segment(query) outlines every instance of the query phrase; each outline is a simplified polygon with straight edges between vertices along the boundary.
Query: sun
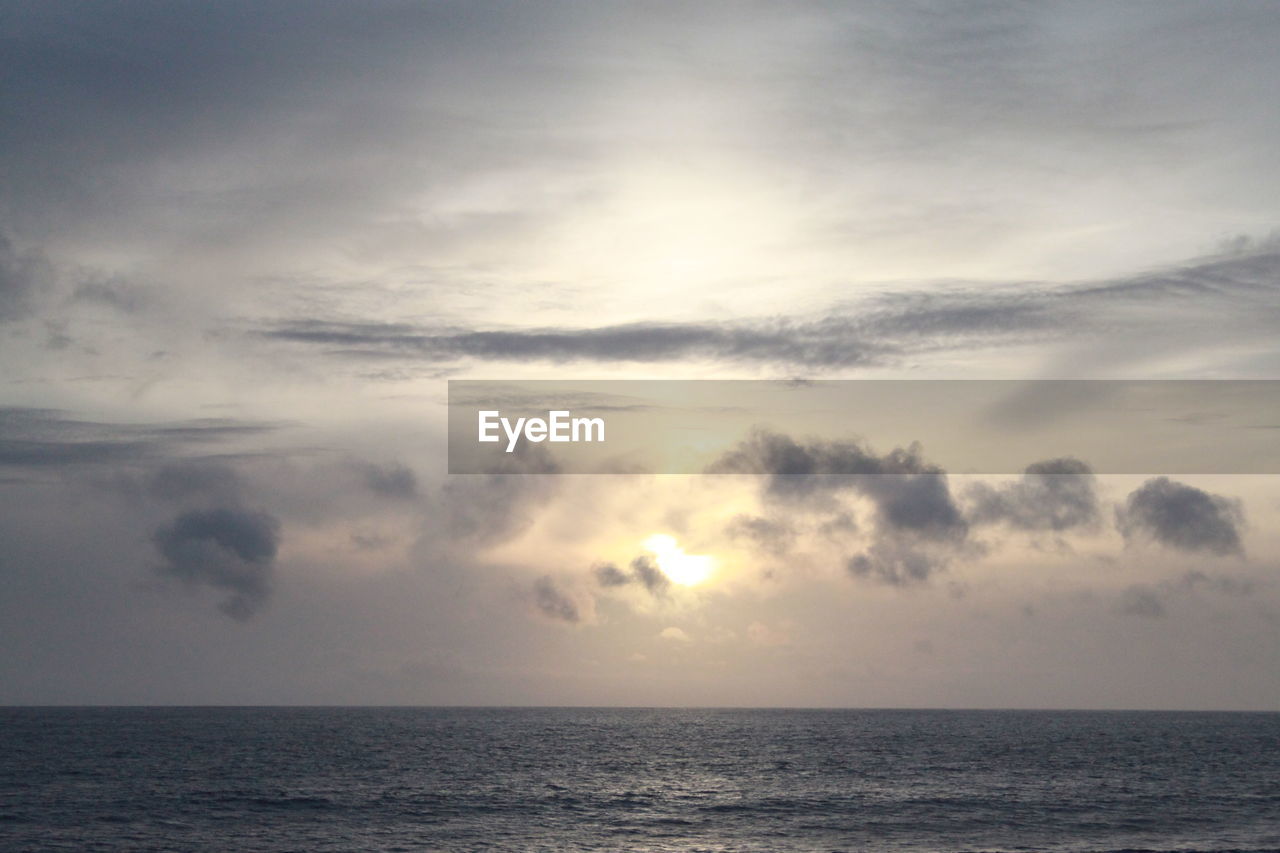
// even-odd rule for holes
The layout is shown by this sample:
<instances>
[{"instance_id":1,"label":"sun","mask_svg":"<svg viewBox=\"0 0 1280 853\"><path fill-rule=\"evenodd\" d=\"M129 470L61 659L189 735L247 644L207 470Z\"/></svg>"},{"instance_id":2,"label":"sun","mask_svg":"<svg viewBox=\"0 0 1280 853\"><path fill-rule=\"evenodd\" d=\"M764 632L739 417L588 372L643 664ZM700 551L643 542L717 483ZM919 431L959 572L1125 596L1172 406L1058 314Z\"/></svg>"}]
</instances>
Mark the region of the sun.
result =
<instances>
[{"instance_id":1,"label":"sun","mask_svg":"<svg viewBox=\"0 0 1280 853\"><path fill-rule=\"evenodd\" d=\"M672 582L686 586L695 586L707 580L714 569L714 558L708 555L696 555L686 554L674 537L666 534L653 534L643 541L642 546L654 555L658 567Z\"/></svg>"}]
</instances>

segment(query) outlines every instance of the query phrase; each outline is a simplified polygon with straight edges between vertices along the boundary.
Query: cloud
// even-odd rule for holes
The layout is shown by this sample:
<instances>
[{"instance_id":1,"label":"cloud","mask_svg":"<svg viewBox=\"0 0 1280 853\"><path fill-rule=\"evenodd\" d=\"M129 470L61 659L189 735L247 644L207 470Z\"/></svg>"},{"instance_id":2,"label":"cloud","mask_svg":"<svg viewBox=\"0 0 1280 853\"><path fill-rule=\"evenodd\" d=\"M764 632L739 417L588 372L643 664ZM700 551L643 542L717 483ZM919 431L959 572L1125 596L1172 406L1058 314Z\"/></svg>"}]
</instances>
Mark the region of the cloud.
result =
<instances>
[{"instance_id":1,"label":"cloud","mask_svg":"<svg viewBox=\"0 0 1280 853\"><path fill-rule=\"evenodd\" d=\"M916 474L926 469L917 444L906 449L898 448L881 457L856 441L815 441L800 442L787 435L759 427L707 467L707 474L747 474L768 475L768 492L780 496L801 496L817 491L848 488L856 476L882 474Z\"/></svg>"},{"instance_id":2,"label":"cloud","mask_svg":"<svg viewBox=\"0 0 1280 853\"><path fill-rule=\"evenodd\" d=\"M334 352L358 355L408 356L433 362L472 359L484 361L607 362L664 362L697 359L836 367L864 365L880 361L874 345L861 342L852 322L833 318L807 322L770 321L748 324L691 323L641 323L591 328L557 328L533 330L420 330L401 323L342 323L313 320L291 321L260 333L264 338L323 346Z\"/></svg>"},{"instance_id":3,"label":"cloud","mask_svg":"<svg viewBox=\"0 0 1280 853\"><path fill-rule=\"evenodd\" d=\"M661 570L650 555L641 555L633 559L631 563L632 577L653 595L662 595L670 588L670 580Z\"/></svg>"},{"instance_id":4,"label":"cloud","mask_svg":"<svg viewBox=\"0 0 1280 853\"><path fill-rule=\"evenodd\" d=\"M749 474L767 475L766 495L788 501L841 491L854 491L870 499L875 505L882 528L908 531L933 540L963 540L969 528L951 493L944 470L925 461L918 443L878 455L857 441L819 441L799 442L789 436L758 428L735 447L725 452L707 468L708 473Z\"/></svg>"},{"instance_id":5,"label":"cloud","mask_svg":"<svg viewBox=\"0 0 1280 853\"><path fill-rule=\"evenodd\" d=\"M152 537L153 543L166 562L158 569L163 573L191 584L209 586L231 594L218 606L224 613L240 620L247 619L259 610L270 594L272 570L280 539L278 519L266 513L227 508L186 512L159 528Z\"/></svg>"},{"instance_id":6,"label":"cloud","mask_svg":"<svg viewBox=\"0 0 1280 853\"><path fill-rule=\"evenodd\" d=\"M856 534L859 529L856 519L848 511L842 511L834 514L820 523L817 528L817 532L825 538L836 540L842 539Z\"/></svg>"},{"instance_id":7,"label":"cloud","mask_svg":"<svg viewBox=\"0 0 1280 853\"><path fill-rule=\"evenodd\" d=\"M534 605L540 613L551 619L572 624L578 624L582 618L578 604L571 598L561 592L552 578L544 575L535 581L532 588Z\"/></svg>"},{"instance_id":8,"label":"cloud","mask_svg":"<svg viewBox=\"0 0 1280 853\"><path fill-rule=\"evenodd\" d=\"M727 526L725 532L730 538L748 541L770 553L780 555L789 551L796 537L796 532L793 526L784 519L739 514L733 518Z\"/></svg>"},{"instance_id":9,"label":"cloud","mask_svg":"<svg viewBox=\"0 0 1280 853\"><path fill-rule=\"evenodd\" d=\"M787 435L758 428L707 467L709 473L766 475L762 489L766 498L798 511L817 510L833 516L837 524L824 523L820 528L825 533L847 533L857 529L844 506L830 504L829 498L844 492L864 497L875 507L875 524L866 549L846 559L845 566L851 576L897 586L921 585L947 566L954 557L974 548L968 540L969 525L954 498L945 471L925 461L918 443L879 455L858 441L798 441Z\"/></svg>"},{"instance_id":10,"label":"cloud","mask_svg":"<svg viewBox=\"0 0 1280 853\"><path fill-rule=\"evenodd\" d=\"M882 538L874 542L864 551L849 558L846 563L846 569L850 575L856 578L872 580L892 586L905 587L926 583L933 575L945 569L949 563L948 555L939 555L917 545L894 538Z\"/></svg>"},{"instance_id":11,"label":"cloud","mask_svg":"<svg viewBox=\"0 0 1280 853\"><path fill-rule=\"evenodd\" d=\"M593 568L593 575L600 586L610 588L625 586L634 583L643 587L653 596L662 596L669 590L671 582L658 566L650 555L639 555L630 562L630 572L624 572L612 563L599 564Z\"/></svg>"},{"instance_id":12,"label":"cloud","mask_svg":"<svg viewBox=\"0 0 1280 853\"><path fill-rule=\"evenodd\" d=\"M440 328L373 320L359 322L304 318L286 319L252 332L265 339L321 347L331 355L415 359L434 363L467 360L509 362L668 362L694 359L817 370L892 364L911 354L1018 344L1074 344L1094 339L1093 347L1111 351L1123 349L1127 341L1148 341L1177 327L1186 342L1202 339L1206 314L1262 334L1280 313L1280 302L1269 284L1280 271L1280 251L1265 243L1251 253L1193 259L1158 272L1064 286L1027 282L1017 287L975 281L939 292L925 290L890 292L812 315L716 322L644 322L593 327L550 327L531 329Z\"/></svg>"},{"instance_id":13,"label":"cloud","mask_svg":"<svg viewBox=\"0 0 1280 853\"><path fill-rule=\"evenodd\" d=\"M1211 575L1199 570L1193 570L1188 572L1177 581L1177 585L1180 589L1191 590L1203 587L1215 592L1229 595L1246 596L1256 591L1256 585L1251 579L1219 575Z\"/></svg>"},{"instance_id":14,"label":"cloud","mask_svg":"<svg viewBox=\"0 0 1280 853\"><path fill-rule=\"evenodd\" d=\"M1239 500L1217 495L1162 477L1149 480L1129 495L1124 505L1116 509L1116 524L1127 544L1142 538L1148 538L1166 547L1185 552L1206 552L1217 555L1243 554L1239 528L1244 524L1243 508Z\"/></svg>"},{"instance_id":15,"label":"cloud","mask_svg":"<svg viewBox=\"0 0 1280 853\"><path fill-rule=\"evenodd\" d=\"M403 464L395 463L385 466L370 464L363 467L365 482L369 489L379 496L395 499L409 499L417 496L418 492L417 480L413 471Z\"/></svg>"},{"instance_id":16,"label":"cloud","mask_svg":"<svg viewBox=\"0 0 1280 853\"><path fill-rule=\"evenodd\" d=\"M1133 585L1122 591L1118 603L1119 611L1125 614L1149 618L1162 618L1166 612L1162 599L1156 589L1145 585Z\"/></svg>"},{"instance_id":17,"label":"cloud","mask_svg":"<svg viewBox=\"0 0 1280 853\"><path fill-rule=\"evenodd\" d=\"M424 424L443 388L423 375L534 375L562 362L606 379L627 362L656 365L645 373L737 376L866 375L865 367L902 366L916 375L1276 375L1277 246L1240 243L1228 257L1189 257L1230 228L1273 228L1277 6L1245 2L1207 10L1183 4L734 4L248 3L0 3L3 78L0 165L6 196L0 223L0 317L36 319L1 325L0 371L10 400L69 407L16 433L0 425L0 477L52 477L88 464L129 471L157 505L103 499L102 491L8 487L3 543L6 589L1 684L11 697L20 673L38 698L86 702L118 670L151 698L289 696L287 684L309 683L306 701L349 701L363 690L331 647L363 644L358 668L392 672L414 648L495 665L481 690L449 694L417 677L405 681L448 701L626 701L632 693L549 684L549 668L582 685L594 678L583 658L548 668L548 646L529 640L529 625L486 611L493 573L513 571L534 619L531 586L565 545L621 536L629 514L609 512L608 530L538 526L552 544L531 573L506 565L471 572L488 543L515 535L573 480L540 476L534 463L497 478L449 478L443 495L417 466L419 502L396 476L367 478L346 459L429 460L434 428L370 435L367 424ZM302 607L276 614L264 651L241 665L217 633L98 600L99 566L160 557L118 530L150 530L186 511L267 506L318 562ZM939 473L912 470L919 482L897 489L807 487L861 526L833 541L814 535L810 503L777 493L759 515L792 523L804 550L865 558L865 578L915 584L956 560L965 522ZM823 595L798 565L793 581L811 594L762 602L769 612L794 608L814 640L865 649L874 673L876 628L928 614L924 601L849 621L870 599ZM179 418L219 411L303 418L326 463L293 465L286 435L248 436L189 421L186 434L91 422L107 408ZM244 487L213 469L155 467L240 440L257 441L263 465L241 465ZM625 560L615 568L631 584L611 593L577 563L553 587L588 620L592 594L648 597ZM742 699L673 671L672 702ZM825 702L839 701L817 649L814 667L793 673ZM993 682L969 687L1034 702L1063 689ZM1248 701L1275 706L1274 683L1222 668L1222 682L1260 682ZM384 554L342 553L355 536L404 543ZM1105 671L1108 692L1074 694L1114 704L1132 680ZM740 511L734 501L690 514L690 529ZM1005 529L1065 522L1003 510ZM998 619L975 620L972 649L989 648ZM134 635L159 637L160 655L127 655ZM1043 658L1014 661L1001 672L1061 671ZM597 650L560 649L605 659L631 642L615 635ZM704 596L711 619L752 603ZM1083 646L1068 633L1039 645L1060 656ZM1201 680L1182 694L1241 698ZM368 558L369 578L342 571L346 556ZM789 701L777 684L752 700ZM944 701L907 683L900 694ZM353 384L344 367L380 378Z\"/></svg>"},{"instance_id":18,"label":"cloud","mask_svg":"<svg viewBox=\"0 0 1280 853\"><path fill-rule=\"evenodd\" d=\"M927 539L961 541L967 536L968 526L952 496L946 476L939 468L912 474L886 474L861 478L857 487L877 505L882 522L897 531L905 531Z\"/></svg>"},{"instance_id":19,"label":"cloud","mask_svg":"<svg viewBox=\"0 0 1280 853\"><path fill-rule=\"evenodd\" d=\"M1192 570L1176 578L1165 579L1156 584L1134 584L1121 591L1117 606L1122 613L1150 618L1160 618L1166 615L1167 602L1185 598L1205 591L1222 595L1238 597L1248 596L1256 593L1257 587L1253 580L1218 574L1211 575L1199 570Z\"/></svg>"},{"instance_id":20,"label":"cloud","mask_svg":"<svg viewBox=\"0 0 1280 853\"><path fill-rule=\"evenodd\" d=\"M453 540L478 544L490 544L505 540L524 530L532 521L535 509L557 492L563 485L559 477L549 476L560 469L544 446L522 442L512 454L506 454L494 473L483 475L461 475L449 477L441 489L438 504L442 524L441 535Z\"/></svg>"},{"instance_id":21,"label":"cloud","mask_svg":"<svg viewBox=\"0 0 1280 853\"><path fill-rule=\"evenodd\" d=\"M221 505L233 505L237 503L243 490L243 483L239 474L228 465L204 461L189 461L182 460L164 464L147 479L147 490L151 496L164 502L175 503L198 499Z\"/></svg>"},{"instance_id":22,"label":"cloud","mask_svg":"<svg viewBox=\"0 0 1280 853\"><path fill-rule=\"evenodd\" d=\"M42 256L34 253L18 251L7 236L0 234L0 322L17 319L29 313L31 296L50 282L52 277L49 262Z\"/></svg>"},{"instance_id":23,"label":"cloud","mask_svg":"<svg viewBox=\"0 0 1280 853\"><path fill-rule=\"evenodd\" d=\"M572 4L553 10L394 8L370 15L332 5L307 15L291 4L248 17L235 2L216 9L135 8L126 18L99 9L25 6L5 13L6 77L24 83L0 97L25 122L0 142L21 235L53 231L69 249L57 262L105 256L161 279L180 305L208 291L200 271L223 264L244 275L220 275L219 298L252 336L341 358L425 361L667 363L696 359L817 372L916 361L918 355L1029 342L1147 345L1166 337L1202 342L1231 316L1260 339L1274 325L1276 249L1265 242L1135 275L1103 277L1090 266L1068 287L1035 279L935 281L937 267L869 258L861 278L848 253L908 256L916 242L939 242L939 256L974 241L979 257L1008 259L1016 269L1054 234L1085 232L1026 201L1069 197L1087 225L1119 198L1138 209L1171 209L1152 159L1199 164L1198 175L1245 174L1242 193L1258 192L1247 164L1266 163L1272 134L1257 135L1268 92L1248 86L1237 65L1134 58L1127 45L1151 37L1186 47L1186 21L1152 13L1110 22L1087 83L1132 82L1119 101L1082 96L1073 40L1060 12L991 8L974 19L930 9L728 13L721 7L678 15L616 15ZM624 185L638 178L629 150L652 143L674 146L692 162L735 161L764 182L812 187L772 201L811 222L791 246L823 255L814 286L862 294L857 301L796 313L797 299L744 300L743 317L676 320L621 282L584 290L574 264L540 264L546 244L583 233L632 205ZM677 111L723 104L703 121L636 124L626 92L654 100L672 72L683 82L664 99ZM1266 39L1267 28L1241 27L1239 11L1193 29L1206 46ZM387 307L387 292L445 303L427 314L450 324L404 322L413 312ZM108 270L75 293L125 307L118 271ZM1185 104L1172 102L1149 81L1196 75ZM567 322L556 308L581 295L605 319ZM677 42L715 57L704 68L675 63L665 46ZM1079 173L1121 175L1127 191L1080 189ZM260 300L231 281L280 282L280 299ZM1252 146L1211 144L1205 114ZM205 331L220 323L202 300L189 322ZM289 286L313 276L329 284L295 300ZM243 340L224 334L221 355L240 358ZM334 259L298 247L357 246ZM865 95L855 103L835 95L852 79ZM707 305L733 305L728 287L706 294ZM607 45L624 46L633 61L609 63ZM999 253L978 236L1004 233ZM973 204L973 175L990 194ZM529 295L501 311L518 287ZM891 275L898 293L874 281Z\"/></svg>"},{"instance_id":24,"label":"cloud","mask_svg":"<svg viewBox=\"0 0 1280 853\"><path fill-rule=\"evenodd\" d=\"M670 626L662 630L659 634L659 638L680 643L688 643L692 642L692 638L684 631L678 627Z\"/></svg>"},{"instance_id":25,"label":"cloud","mask_svg":"<svg viewBox=\"0 0 1280 853\"><path fill-rule=\"evenodd\" d=\"M615 587L627 585L632 582L632 578L613 564L609 563L595 566L592 571L599 584L604 587Z\"/></svg>"},{"instance_id":26,"label":"cloud","mask_svg":"<svg viewBox=\"0 0 1280 853\"><path fill-rule=\"evenodd\" d=\"M173 455L186 451L191 446L257 436L280 429L284 424L209 418L149 423L113 423L76 419L59 410L17 407L0 407L0 466L51 467L105 464Z\"/></svg>"},{"instance_id":27,"label":"cloud","mask_svg":"<svg viewBox=\"0 0 1280 853\"><path fill-rule=\"evenodd\" d=\"M1003 523L1020 530L1059 532L1096 523L1099 517L1096 479L1087 464L1072 458L1065 457L1034 463L1026 468L1019 482L996 487L986 483L976 483L966 492L971 504L967 517L975 524Z\"/></svg>"}]
</instances>

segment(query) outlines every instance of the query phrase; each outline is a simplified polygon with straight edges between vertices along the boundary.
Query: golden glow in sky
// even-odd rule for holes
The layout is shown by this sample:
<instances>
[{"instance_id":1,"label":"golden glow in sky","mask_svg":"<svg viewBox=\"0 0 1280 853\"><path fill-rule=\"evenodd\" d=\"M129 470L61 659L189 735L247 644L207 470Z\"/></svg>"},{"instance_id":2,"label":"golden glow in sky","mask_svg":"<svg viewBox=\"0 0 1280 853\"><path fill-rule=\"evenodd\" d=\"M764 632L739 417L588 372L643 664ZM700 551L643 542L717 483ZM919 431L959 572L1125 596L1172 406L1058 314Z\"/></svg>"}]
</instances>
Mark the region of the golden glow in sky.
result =
<instances>
[{"instance_id":1,"label":"golden glow in sky","mask_svg":"<svg viewBox=\"0 0 1280 853\"><path fill-rule=\"evenodd\" d=\"M643 547L654 555L659 568L672 582L686 586L697 585L709 579L714 567L714 559L708 555L693 555L685 553L674 537L666 534L653 534L644 541Z\"/></svg>"}]
</instances>

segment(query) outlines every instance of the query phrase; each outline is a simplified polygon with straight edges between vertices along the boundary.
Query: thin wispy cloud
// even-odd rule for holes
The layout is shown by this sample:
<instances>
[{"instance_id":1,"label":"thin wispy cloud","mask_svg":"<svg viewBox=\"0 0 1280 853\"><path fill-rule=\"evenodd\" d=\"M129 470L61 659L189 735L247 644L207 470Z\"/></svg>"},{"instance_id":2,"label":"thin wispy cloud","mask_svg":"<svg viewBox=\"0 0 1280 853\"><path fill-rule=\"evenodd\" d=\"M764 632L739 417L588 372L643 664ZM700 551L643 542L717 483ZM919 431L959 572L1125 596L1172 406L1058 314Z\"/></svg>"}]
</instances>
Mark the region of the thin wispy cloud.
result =
<instances>
[{"instance_id":1,"label":"thin wispy cloud","mask_svg":"<svg viewBox=\"0 0 1280 853\"><path fill-rule=\"evenodd\" d=\"M818 315L702 323L639 323L611 326L490 330L422 327L401 323L290 320L255 333L267 339L311 346L330 357L407 359L434 362L522 362L531 360L554 364L703 360L823 371L890 365L927 354L1026 345L1077 345L1089 339L1105 350L1117 334L1165 347L1172 331L1184 332L1183 347L1200 340L1222 343L1220 335L1205 319L1234 324L1237 345L1254 337L1260 344L1280 315L1280 254L1269 249L1237 256L1198 260L1160 272L1068 286L1031 282L1018 286L952 285L938 292L906 289Z\"/></svg>"},{"instance_id":2,"label":"thin wispy cloud","mask_svg":"<svg viewBox=\"0 0 1280 853\"><path fill-rule=\"evenodd\" d=\"M65 411L20 407L0 407L0 466L39 467L114 463L166 456L182 451L234 440L259 438L284 428L284 423L247 422L223 418L206 418L148 423L120 423L86 420L70 416Z\"/></svg>"}]
</instances>

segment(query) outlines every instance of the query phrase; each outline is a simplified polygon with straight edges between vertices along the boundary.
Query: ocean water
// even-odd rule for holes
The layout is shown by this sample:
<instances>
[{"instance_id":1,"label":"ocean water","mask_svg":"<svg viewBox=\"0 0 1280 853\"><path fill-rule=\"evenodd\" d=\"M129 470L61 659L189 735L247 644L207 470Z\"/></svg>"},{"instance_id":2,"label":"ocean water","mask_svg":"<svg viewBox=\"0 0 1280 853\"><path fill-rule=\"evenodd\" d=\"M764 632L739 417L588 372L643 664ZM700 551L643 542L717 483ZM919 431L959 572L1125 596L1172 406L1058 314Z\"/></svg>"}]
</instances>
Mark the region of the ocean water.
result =
<instances>
[{"instance_id":1,"label":"ocean water","mask_svg":"<svg viewBox=\"0 0 1280 853\"><path fill-rule=\"evenodd\" d=\"M0 709L0 851L450 851L615 850L640 851L1159 851L1280 850L1280 714L1074 712L561 709Z\"/></svg>"}]
</instances>

